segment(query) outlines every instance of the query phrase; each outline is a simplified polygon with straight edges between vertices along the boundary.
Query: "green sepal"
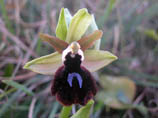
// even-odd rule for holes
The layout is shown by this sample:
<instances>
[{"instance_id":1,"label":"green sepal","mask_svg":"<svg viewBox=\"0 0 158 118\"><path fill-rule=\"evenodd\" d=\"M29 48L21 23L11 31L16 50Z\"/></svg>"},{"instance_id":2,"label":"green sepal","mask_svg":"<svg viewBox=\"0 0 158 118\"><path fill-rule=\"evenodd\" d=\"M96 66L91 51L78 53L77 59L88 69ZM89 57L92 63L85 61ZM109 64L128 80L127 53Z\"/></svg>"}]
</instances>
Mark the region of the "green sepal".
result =
<instances>
[{"instance_id":1,"label":"green sepal","mask_svg":"<svg viewBox=\"0 0 158 118\"><path fill-rule=\"evenodd\" d=\"M83 66L87 68L90 72L93 72L98 70L106 66L112 62L117 59L117 58L118 57L113 54L107 51L97 50L86 50L84 53L85 58L83 62L82 63Z\"/></svg>"},{"instance_id":2,"label":"green sepal","mask_svg":"<svg viewBox=\"0 0 158 118\"><path fill-rule=\"evenodd\" d=\"M67 26L68 28L72 19L72 15L71 14L67 8L64 9L66 24L67 24ZM65 36L65 38L66 38L66 37Z\"/></svg>"},{"instance_id":3,"label":"green sepal","mask_svg":"<svg viewBox=\"0 0 158 118\"><path fill-rule=\"evenodd\" d=\"M92 13L92 21L85 34L85 36L90 34L99 29L98 28L98 27L96 23L94 15ZM96 39L93 49L95 49L99 50L100 48L101 39L97 40Z\"/></svg>"},{"instance_id":4,"label":"green sepal","mask_svg":"<svg viewBox=\"0 0 158 118\"><path fill-rule=\"evenodd\" d=\"M60 12L60 13L57 26L56 29L56 37L58 37L60 39L65 41L66 39L68 26L66 22L65 15L65 11L63 7Z\"/></svg>"},{"instance_id":5,"label":"green sepal","mask_svg":"<svg viewBox=\"0 0 158 118\"><path fill-rule=\"evenodd\" d=\"M49 75L53 75L56 71L62 64L62 60L60 59L62 59L62 55L56 52L54 53L53 53L49 55L43 56L39 58L37 58L31 61L26 63L24 67L24 69L28 69L34 72L36 72L40 74Z\"/></svg>"},{"instance_id":6,"label":"green sepal","mask_svg":"<svg viewBox=\"0 0 158 118\"><path fill-rule=\"evenodd\" d=\"M78 41L83 35L84 34L91 23L92 19L92 16L88 13L87 9L83 8L85 9L80 9L73 17L69 26L66 39L66 42L70 43L74 41Z\"/></svg>"}]
</instances>

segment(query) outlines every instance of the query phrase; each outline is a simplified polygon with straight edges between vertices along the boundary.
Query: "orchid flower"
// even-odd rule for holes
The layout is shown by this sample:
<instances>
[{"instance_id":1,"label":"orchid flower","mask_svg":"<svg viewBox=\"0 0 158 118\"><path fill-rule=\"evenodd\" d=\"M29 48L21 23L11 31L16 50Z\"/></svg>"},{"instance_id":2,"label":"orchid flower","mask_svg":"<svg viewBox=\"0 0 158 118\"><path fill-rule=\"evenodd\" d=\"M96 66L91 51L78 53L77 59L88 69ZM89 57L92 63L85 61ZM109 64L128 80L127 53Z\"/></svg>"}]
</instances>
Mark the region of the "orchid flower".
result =
<instances>
[{"instance_id":1,"label":"orchid flower","mask_svg":"<svg viewBox=\"0 0 158 118\"><path fill-rule=\"evenodd\" d=\"M94 16L88 13L87 9L81 9L72 17L67 9L62 8L60 13L58 22L56 30L56 37L41 33L40 36L43 40L51 44L51 46L57 51L53 53L33 60L25 64L24 69L28 69L41 74L48 75L54 75L54 80L53 78L51 90L53 96L56 96L57 100L63 105L68 106L74 104L78 104L85 105L91 99L96 95L97 89L95 80L91 73L96 71L100 69L117 59L117 57L111 53L107 51L99 50L100 42L102 35L102 31L97 29L97 27L95 23Z\"/></svg>"}]
</instances>

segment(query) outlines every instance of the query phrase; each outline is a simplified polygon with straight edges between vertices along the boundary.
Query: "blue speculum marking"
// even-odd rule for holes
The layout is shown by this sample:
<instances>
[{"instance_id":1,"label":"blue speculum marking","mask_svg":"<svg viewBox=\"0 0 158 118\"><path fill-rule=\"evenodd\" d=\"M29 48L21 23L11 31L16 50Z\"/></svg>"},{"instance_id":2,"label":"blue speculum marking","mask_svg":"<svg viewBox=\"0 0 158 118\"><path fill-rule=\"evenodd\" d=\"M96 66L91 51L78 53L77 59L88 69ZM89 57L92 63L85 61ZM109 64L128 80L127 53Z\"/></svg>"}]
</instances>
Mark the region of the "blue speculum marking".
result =
<instances>
[{"instance_id":1,"label":"blue speculum marking","mask_svg":"<svg viewBox=\"0 0 158 118\"><path fill-rule=\"evenodd\" d=\"M72 82L75 76L77 78L79 85L80 88L82 88L82 76L81 78L80 74L73 72L75 73L72 73L68 74L68 78L67 81L69 84L71 88L72 86Z\"/></svg>"}]
</instances>

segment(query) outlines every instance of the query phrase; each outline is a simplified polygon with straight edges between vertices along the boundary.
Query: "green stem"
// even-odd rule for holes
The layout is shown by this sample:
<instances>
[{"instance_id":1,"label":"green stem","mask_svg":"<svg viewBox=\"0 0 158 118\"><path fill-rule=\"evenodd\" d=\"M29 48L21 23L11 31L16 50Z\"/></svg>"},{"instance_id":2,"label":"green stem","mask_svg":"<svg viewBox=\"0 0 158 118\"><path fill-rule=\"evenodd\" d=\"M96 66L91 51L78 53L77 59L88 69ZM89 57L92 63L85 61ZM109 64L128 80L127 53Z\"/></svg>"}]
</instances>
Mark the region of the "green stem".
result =
<instances>
[{"instance_id":1,"label":"green stem","mask_svg":"<svg viewBox=\"0 0 158 118\"><path fill-rule=\"evenodd\" d=\"M16 88L13 88L5 92L0 95L0 100L5 96L6 96L11 93L17 90Z\"/></svg>"}]
</instances>

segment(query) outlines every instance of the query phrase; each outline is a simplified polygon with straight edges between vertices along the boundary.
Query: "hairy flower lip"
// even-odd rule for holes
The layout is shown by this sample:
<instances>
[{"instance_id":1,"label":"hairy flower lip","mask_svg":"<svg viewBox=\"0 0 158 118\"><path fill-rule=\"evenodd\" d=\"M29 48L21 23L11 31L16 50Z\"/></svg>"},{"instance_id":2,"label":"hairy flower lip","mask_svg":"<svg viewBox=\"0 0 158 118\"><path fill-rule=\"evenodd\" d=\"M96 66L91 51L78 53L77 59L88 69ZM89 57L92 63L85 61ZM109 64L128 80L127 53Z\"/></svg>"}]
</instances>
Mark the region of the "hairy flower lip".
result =
<instances>
[{"instance_id":1,"label":"hairy flower lip","mask_svg":"<svg viewBox=\"0 0 158 118\"><path fill-rule=\"evenodd\" d=\"M52 95L56 96L57 100L63 105L65 106L69 106L73 104L78 104L83 105L87 104L88 101L93 98L97 91L96 83L93 77L87 69L82 66L81 67L81 72L79 72L81 75L82 78L84 75L84 78L82 82L82 87L80 88L79 84L78 86L78 81L74 78L77 81L73 81L73 85L71 87L67 81L67 76L66 76L69 72L67 70L66 71L64 66L61 66L57 71L55 75L53 80L51 89L52 93ZM86 79L85 77L86 75Z\"/></svg>"}]
</instances>

